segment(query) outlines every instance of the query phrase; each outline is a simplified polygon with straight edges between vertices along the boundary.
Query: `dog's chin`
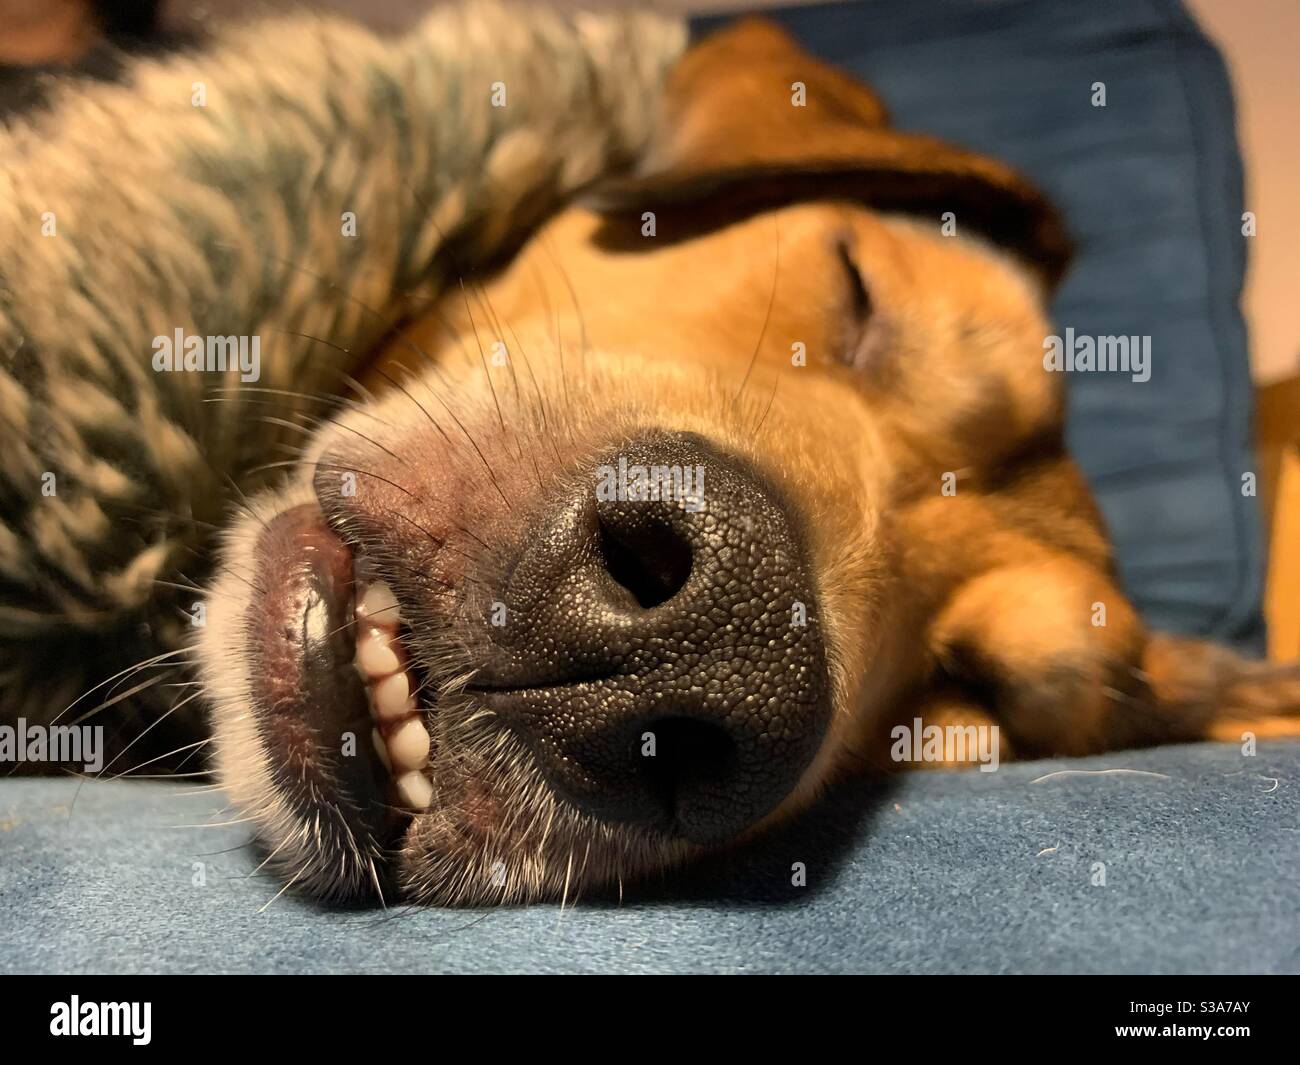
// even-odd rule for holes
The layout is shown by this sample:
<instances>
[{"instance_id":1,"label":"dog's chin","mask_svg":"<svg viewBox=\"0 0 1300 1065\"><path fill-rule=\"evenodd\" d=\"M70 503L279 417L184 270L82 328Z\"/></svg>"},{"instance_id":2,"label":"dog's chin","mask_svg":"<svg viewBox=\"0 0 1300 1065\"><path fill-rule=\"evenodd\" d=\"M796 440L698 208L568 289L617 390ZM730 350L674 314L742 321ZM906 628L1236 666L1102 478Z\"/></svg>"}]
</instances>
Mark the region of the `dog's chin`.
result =
<instances>
[{"instance_id":1,"label":"dog's chin","mask_svg":"<svg viewBox=\"0 0 1300 1065\"><path fill-rule=\"evenodd\" d=\"M465 905L559 898L623 885L624 880L678 863L696 849L653 828L598 822L554 795L521 742L463 689L472 672L448 670L454 656L439 653L436 640L396 622L400 600L390 618L367 617L364 589L386 579L381 563L332 528L307 481L257 498L229 533L199 644L200 672L212 709L216 772L237 807L254 825L269 866L296 891L329 901L404 901ZM412 758L409 740L394 741L394 718L377 710L374 682L358 662L357 643L379 621L408 678L410 712L396 719L419 738Z\"/></svg>"}]
</instances>

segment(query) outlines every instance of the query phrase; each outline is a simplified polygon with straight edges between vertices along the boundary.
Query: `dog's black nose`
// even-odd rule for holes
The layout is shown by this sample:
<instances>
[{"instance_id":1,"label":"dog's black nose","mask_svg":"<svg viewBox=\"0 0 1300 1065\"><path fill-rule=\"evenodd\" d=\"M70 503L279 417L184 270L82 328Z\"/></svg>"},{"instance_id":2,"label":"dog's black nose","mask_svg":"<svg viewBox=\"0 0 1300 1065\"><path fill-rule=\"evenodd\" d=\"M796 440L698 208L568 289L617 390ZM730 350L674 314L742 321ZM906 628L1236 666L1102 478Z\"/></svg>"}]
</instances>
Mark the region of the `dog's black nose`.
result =
<instances>
[{"instance_id":1,"label":"dog's black nose","mask_svg":"<svg viewBox=\"0 0 1300 1065\"><path fill-rule=\"evenodd\" d=\"M818 748L828 717L826 664L808 562L784 505L756 471L692 434L653 432L630 441L605 457L556 501L511 569L503 597L486 609L493 650L480 680L483 697L530 747L553 788L573 804L602 819L654 825L697 843L725 841L776 807L799 778Z\"/></svg>"}]
</instances>

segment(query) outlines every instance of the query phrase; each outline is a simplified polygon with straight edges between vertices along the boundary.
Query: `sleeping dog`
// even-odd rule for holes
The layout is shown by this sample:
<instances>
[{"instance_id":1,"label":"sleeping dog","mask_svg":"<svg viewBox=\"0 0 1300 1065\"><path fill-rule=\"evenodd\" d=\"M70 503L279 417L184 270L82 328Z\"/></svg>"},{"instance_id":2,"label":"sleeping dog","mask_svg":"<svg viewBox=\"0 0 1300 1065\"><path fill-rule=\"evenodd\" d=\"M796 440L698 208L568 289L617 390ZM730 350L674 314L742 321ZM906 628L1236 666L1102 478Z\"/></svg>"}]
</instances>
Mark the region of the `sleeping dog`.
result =
<instances>
[{"instance_id":1,"label":"sleeping dog","mask_svg":"<svg viewBox=\"0 0 1300 1065\"><path fill-rule=\"evenodd\" d=\"M195 59L141 65L130 82L59 101L60 134L21 133L24 162L3 172L29 209L46 200L68 243L6 258L14 273L0 326L0 416L22 431L1 535L7 714L122 714L119 771L198 705L206 708L215 773L287 884L316 896L462 904L554 898L614 887L738 842L809 806L836 777L909 764L917 748L893 740L911 725L995 741L995 759L1079 754L1180 740L1300 734L1300 676L1201 642L1149 633L1120 589L1098 510L1062 444L1062 378L1045 363L1045 301L1070 254L1058 215L1029 182L996 161L893 128L871 90L811 58L771 23L747 19L684 52L680 25L646 16L564 16L478 4L443 9L398 43L321 20L256 28ZM139 154L143 181L94 174L108 128L131 104L169 98L111 151ZM257 338L260 361L235 359L214 387L213 339ZM52 648L76 648L100 675L59 687ZM216 537L220 561L200 596L188 581ZM930 764L966 765L973 753L945 745ZM38 496L44 472L65 473L66 488ZM159 684L183 685L159 708Z\"/></svg>"}]
</instances>

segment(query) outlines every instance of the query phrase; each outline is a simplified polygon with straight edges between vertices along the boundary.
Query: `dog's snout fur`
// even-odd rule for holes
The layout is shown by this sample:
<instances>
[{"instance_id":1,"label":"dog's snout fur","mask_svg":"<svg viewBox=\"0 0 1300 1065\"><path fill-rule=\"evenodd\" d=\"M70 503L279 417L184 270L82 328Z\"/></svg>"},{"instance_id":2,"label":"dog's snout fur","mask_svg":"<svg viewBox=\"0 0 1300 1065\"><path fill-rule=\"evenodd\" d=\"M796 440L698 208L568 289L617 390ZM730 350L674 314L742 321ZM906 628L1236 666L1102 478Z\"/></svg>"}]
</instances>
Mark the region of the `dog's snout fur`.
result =
<instances>
[{"instance_id":1,"label":"dog's snout fur","mask_svg":"<svg viewBox=\"0 0 1300 1065\"><path fill-rule=\"evenodd\" d=\"M509 575L500 606L509 622L495 629L491 656L474 683L486 703L525 741L549 781L564 797L600 819L651 825L701 844L730 839L779 804L815 754L829 713L825 659L809 567L784 505L760 473L693 434L660 432L638 436L608 454L551 506Z\"/></svg>"}]
</instances>

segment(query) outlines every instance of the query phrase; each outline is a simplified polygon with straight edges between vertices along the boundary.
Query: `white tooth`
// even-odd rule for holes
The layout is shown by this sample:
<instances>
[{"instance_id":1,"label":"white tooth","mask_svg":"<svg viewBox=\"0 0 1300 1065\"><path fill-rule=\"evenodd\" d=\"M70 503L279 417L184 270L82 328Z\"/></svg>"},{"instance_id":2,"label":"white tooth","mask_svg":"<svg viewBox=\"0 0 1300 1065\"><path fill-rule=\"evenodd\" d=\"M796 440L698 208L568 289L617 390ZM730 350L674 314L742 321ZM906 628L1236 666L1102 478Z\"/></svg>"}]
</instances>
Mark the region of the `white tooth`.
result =
<instances>
[{"instance_id":1,"label":"white tooth","mask_svg":"<svg viewBox=\"0 0 1300 1065\"><path fill-rule=\"evenodd\" d=\"M427 763L430 747L430 736L419 716L411 715L388 734L386 744L392 763L399 771L419 769Z\"/></svg>"},{"instance_id":2,"label":"white tooth","mask_svg":"<svg viewBox=\"0 0 1300 1065\"><path fill-rule=\"evenodd\" d=\"M374 624L396 629L401 619L397 601L390 587L384 581L375 581L366 589L356 607L358 617L369 619Z\"/></svg>"},{"instance_id":3,"label":"white tooth","mask_svg":"<svg viewBox=\"0 0 1300 1065\"><path fill-rule=\"evenodd\" d=\"M372 730L371 738L376 753L385 769L391 774L393 769L388 749L384 739L378 728Z\"/></svg>"},{"instance_id":4,"label":"white tooth","mask_svg":"<svg viewBox=\"0 0 1300 1065\"><path fill-rule=\"evenodd\" d=\"M363 674L373 678L385 677L396 672L400 667L400 661L392 645L390 635L382 630L373 626L368 626L357 639L356 650L356 662Z\"/></svg>"},{"instance_id":5,"label":"white tooth","mask_svg":"<svg viewBox=\"0 0 1300 1065\"><path fill-rule=\"evenodd\" d=\"M414 708L410 696L410 681L407 673L404 671L395 673L372 686L370 693L373 706L378 717L382 720L392 720L410 713Z\"/></svg>"},{"instance_id":6,"label":"white tooth","mask_svg":"<svg viewBox=\"0 0 1300 1065\"><path fill-rule=\"evenodd\" d=\"M418 771L407 771L397 777L395 782L398 794L404 804L408 807L415 810L426 810L432 799L433 791L432 786L424 774Z\"/></svg>"}]
</instances>

